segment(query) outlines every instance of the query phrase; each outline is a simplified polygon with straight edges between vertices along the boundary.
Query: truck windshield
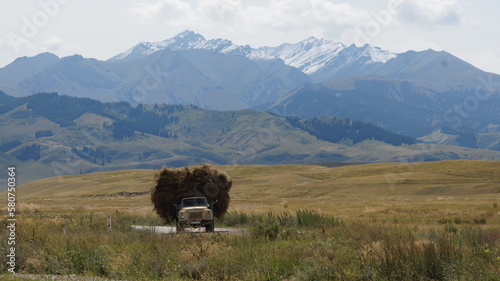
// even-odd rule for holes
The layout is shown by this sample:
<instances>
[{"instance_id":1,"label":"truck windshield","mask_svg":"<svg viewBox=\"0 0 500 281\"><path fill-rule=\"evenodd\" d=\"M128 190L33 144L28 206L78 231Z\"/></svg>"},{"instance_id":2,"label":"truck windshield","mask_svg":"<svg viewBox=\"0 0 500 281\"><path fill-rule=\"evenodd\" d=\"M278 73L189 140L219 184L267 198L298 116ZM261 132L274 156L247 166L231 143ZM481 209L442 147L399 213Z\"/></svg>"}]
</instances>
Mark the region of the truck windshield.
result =
<instances>
[{"instance_id":1,"label":"truck windshield","mask_svg":"<svg viewBox=\"0 0 500 281\"><path fill-rule=\"evenodd\" d=\"M181 203L181 207L185 207L200 206L208 206L207 199L205 198L185 198L187 199L183 199Z\"/></svg>"}]
</instances>

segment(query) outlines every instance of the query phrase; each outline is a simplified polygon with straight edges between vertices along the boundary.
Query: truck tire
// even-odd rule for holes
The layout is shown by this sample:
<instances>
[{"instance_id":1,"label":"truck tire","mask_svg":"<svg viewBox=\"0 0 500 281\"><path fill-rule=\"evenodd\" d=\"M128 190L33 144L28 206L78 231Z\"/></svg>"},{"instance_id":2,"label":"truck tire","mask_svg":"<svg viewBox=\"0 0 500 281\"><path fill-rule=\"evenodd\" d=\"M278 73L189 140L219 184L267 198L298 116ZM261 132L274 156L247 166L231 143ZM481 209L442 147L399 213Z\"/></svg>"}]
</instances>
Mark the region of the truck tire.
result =
<instances>
[{"instance_id":1,"label":"truck tire","mask_svg":"<svg viewBox=\"0 0 500 281\"><path fill-rule=\"evenodd\" d=\"M212 221L211 223L206 226L206 232L213 232L214 230L214 222Z\"/></svg>"},{"instance_id":2,"label":"truck tire","mask_svg":"<svg viewBox=\"0 0 500 281\"><path fill-rule=\"evenodd\" d=\"M183 228L180 224L176 224L176 233L181 233L183 230Z\"/></svg>"}]
</instances>

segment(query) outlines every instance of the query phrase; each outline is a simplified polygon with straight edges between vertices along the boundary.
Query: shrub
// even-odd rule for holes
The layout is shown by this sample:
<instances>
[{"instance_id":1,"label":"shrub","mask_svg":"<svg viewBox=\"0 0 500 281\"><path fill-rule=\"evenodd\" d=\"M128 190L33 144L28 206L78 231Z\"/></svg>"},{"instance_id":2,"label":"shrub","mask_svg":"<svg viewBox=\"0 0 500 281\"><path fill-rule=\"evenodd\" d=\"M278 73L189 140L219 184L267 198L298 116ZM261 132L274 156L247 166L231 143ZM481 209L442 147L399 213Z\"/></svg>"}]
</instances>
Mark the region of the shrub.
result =
<instances>
[{"instance_id":1,"label":"shrub","mask_svg":"<svg viewBox=\"0 0 500 281\"><path fill-rule=\"evenodd\" d=\"M282 228L279 222L278 217L271 213L266 214L268 215L258 217L258 221L255 226L251 229L251 233L252 237L257 238L263 238L271 240L274 240L278 238L278 235Z\"/></svg>"},{"instance_id":2,"label":"shrub","mask_svg":"<svg viewBox=\"0 0 500 281\"><path fill-rule=\"evenodd\" d=\"M296 213L297 222L299 226L311 227L326 226L334 226L339 224L339 222L334 218L333 217L317 213L316 211L300 210L299 209Z\"/></svg>"},{"instance_id":3,"label":"shrub","mask_svg":"<svg viewBox=\"0 0 500 281\"><path fill-rule=\"evenodd\" d=\"M486 224L487 221L486 218L482 217L484 218L476 218L473 220L475 224Z\"/></svg>"},{"instance_id":4,"label":"shrub","mask_svg":"<svg viewBox=\"0 0 500 281\"><path fill-rule=\"evenodd\" d=\"M231 212L226 214L219 218L216 218L216 224L222 224L228 226L243 226L248 224L250 220L248 215L244 213Z\"/></svg>"},{"instance_id":5,"label":"shrub","mask_svg":"<svg viewBox=\"0 0 500 281\"><path fill-rule=\"evenodd\" d=\"M35 132L35 138L49 137L54 135L52 131L50 130L40 130Z\"/></svg>"}]
</instances>

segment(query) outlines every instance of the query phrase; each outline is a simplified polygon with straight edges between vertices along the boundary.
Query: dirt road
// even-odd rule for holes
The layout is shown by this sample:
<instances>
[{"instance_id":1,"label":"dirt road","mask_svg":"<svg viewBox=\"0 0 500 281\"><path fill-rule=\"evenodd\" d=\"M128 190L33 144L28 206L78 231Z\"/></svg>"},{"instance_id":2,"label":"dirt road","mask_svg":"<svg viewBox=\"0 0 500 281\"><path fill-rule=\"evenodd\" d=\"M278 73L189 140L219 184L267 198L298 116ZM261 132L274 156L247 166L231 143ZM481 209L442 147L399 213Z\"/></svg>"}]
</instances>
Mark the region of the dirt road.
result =
<instances>
[{"instance_id":1,"label":"dirt road","mask_svg":"<svg viewBox=\"0 0 500 281\"><path fill-rule=\"evenodd\" d=\"M145 230L155 232L159 234L175 234L176 232L176 228L171 226L144 226L132 225L132 228L140 230ZM244 233L248 231L247 229L237 228L216 228L215 227L214 232L219 233ZM201 232L199 233L205 232L205 228L187 228L183 231L188 232Z\"/></svg>"}]
</instances>

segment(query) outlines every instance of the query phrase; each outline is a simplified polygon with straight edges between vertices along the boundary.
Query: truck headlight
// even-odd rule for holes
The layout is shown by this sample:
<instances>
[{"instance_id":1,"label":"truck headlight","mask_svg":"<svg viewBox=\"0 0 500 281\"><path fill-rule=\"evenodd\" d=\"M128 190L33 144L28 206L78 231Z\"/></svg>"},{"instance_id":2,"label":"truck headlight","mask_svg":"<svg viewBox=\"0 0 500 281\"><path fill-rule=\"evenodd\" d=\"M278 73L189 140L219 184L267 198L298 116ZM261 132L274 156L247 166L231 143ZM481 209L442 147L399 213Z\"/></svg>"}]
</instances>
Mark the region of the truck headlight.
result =
<instances>
[{"instance_id":1,"label":"truck headlight","mask_svg":"<svg viewBox=\"0 0 500 281\"><path fill-rule=\"evenodd\" d=\"M207 213L206 217L209 218L211 217L211 214L209 213Z\"/></svg>"},{"instance_id":2,"label":"truck headlight","mask_svg":"<svg viewBox=\"0 0 500 281\"><path fill-rule=\"evenodd\" d=\"M180 218L183 219L185 218L185 215L183 214L181 214Z\"/></svg>"}]
</instances>

